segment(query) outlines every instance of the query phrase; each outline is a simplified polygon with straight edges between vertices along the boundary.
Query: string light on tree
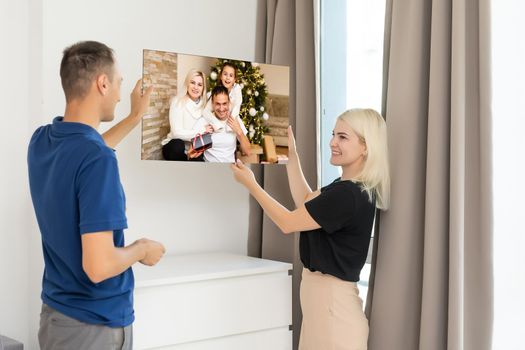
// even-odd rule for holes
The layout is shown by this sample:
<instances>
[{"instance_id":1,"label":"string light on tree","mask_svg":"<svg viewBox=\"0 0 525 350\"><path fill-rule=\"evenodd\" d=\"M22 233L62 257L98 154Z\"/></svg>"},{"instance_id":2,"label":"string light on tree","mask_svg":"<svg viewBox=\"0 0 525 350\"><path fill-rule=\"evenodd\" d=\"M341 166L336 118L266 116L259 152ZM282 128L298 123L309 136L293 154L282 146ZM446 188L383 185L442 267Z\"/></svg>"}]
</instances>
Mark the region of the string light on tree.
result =
<instances>
[{"instance_id":1,"label":"string light on tree","mask_svg":"<svg viewBox=\"0 0 525 350\"><path fill-rule=\"evenodd\" d=\"M242 102L239 114L244 124L250 127L248 137L252 144L262 145L263 135L268 132L268 128L264 125L265 118L264 114L268 117L267 113L264 113L265 109L266 98L268 92L264 77L260 70L259 64L246 61L242 61L218 59L214 65L210 67L210 73L207 79L207 85L210 91L218 84L222 65L227 61L232 64L237 68L237 73L236 80L242 90Z\"/></svg>"}]
</instances>

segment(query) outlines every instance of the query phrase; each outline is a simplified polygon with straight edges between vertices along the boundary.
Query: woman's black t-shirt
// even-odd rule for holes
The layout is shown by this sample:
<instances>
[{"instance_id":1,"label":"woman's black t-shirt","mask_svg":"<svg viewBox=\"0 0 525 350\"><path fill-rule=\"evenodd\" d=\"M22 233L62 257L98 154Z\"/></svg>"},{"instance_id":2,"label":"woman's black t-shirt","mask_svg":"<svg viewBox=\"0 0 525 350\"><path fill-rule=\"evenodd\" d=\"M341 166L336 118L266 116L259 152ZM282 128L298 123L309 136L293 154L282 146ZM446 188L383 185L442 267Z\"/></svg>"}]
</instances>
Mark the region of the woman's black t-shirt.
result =
<instances>
[{"instance_id":1,"label":"woman's black t-shirt","mask_svg":"<svg viewBox=\"0 0 525 350\"><path fill-rule=\"evenodd\" d=\"M342 181L338 179L323 188L318 196L305 203L306 208L310 215L322 228L314 230L301 232L300 237L300 254L303 265L311 271L317 271L335 276L343 280L355 282L359 281L359 274L366 261L371 235L375 211L375 203L371 203L366 192L361 190L360 184L349 181Z\"/></svg>"}]
</instances>

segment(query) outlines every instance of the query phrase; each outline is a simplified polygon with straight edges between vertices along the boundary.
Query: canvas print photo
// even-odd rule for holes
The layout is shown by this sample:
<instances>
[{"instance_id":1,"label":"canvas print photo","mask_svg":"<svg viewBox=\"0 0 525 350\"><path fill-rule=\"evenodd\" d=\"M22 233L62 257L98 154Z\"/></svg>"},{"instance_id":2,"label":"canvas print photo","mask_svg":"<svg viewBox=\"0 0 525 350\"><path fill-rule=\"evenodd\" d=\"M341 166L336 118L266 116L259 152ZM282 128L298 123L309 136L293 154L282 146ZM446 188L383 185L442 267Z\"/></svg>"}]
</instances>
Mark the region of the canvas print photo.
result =
<instances>
[{"instance_id":1,"label":"canvas print photo","mask_svg":"<svg viewBox=\"0 0 525 350\"><path fill-rule=\"evenodd\" d=\"M142 122L142 136L141 159L187 162L216 163L232 163L239 158L245 163L270 164L285 164L288 158L288 147L287 128L289 124L289 67L231 59L200 56L153 50L143 50L143 88L154 87L149 108Z\"/></svg>"}]
</instances>

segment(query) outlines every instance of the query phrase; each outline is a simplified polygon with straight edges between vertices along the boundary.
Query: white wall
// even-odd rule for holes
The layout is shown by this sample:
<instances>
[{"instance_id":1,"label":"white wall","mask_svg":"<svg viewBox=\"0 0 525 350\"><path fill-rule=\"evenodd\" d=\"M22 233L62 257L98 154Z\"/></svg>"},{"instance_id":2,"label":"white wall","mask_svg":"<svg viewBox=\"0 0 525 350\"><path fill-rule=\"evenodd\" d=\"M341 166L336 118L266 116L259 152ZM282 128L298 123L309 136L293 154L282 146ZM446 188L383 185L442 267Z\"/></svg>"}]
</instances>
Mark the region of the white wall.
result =
<instances>
[{"instance_id":1,"label":"white wall","mask_svg":"<svg viewBox=\"0 0 525 350\"><path fill-rule=\"evenodd\" d=\"M122 100L116 112L118 122L129 110L129 94L136 80L141 77L143 48L189 53L205 56L232 57L254 61L256 52L256 11L260 5L258 0L225 0L220 3L210 0L186 1L158 0L154 2L143 0L81 1L37 0L1 1L0 10L2 47L1 62L3 82L0 93L2 99L4 130L10 130L0 139L3 155L0 194L0 332L23 341L27 349L37 349L40 281L43 265L39 234L29 196L25 158L28 139L36 126L48 122L65 110L58 72L62 49L78 40L99 40L115 49L124 80L122 88ZM170 254L213 251L221 251L246 254L248 218L248 193L234 182L227 165L204 165L149 161L140 161L140 126L117 148L122 180L127 194L127 212L130 229L126 231L127 242L145 236L162 241ZM236 23L221 20L219 29L219 11L225 8L244 15L235 17Z\"/></svg>"},{"instance_id":2,"label":"white wall","mask_svg":"<svg viewBox=\"0 0 525 350\"><path fill-rule=\"evenodd\" d=\"M193 2L177 2L166 0L153 2L117 0L109 2L101 0L87 2L75 1L46 0L44 9L43 48L43 68L46 87L44 94L44 114L50 122L54 115L62 113L64 102L58 77L58 71L61 53L64 47L78 40L90 39L102 41L115 49L124 81L122 89L122 100L117 109L117 116L124 116L129 110L129 92L142 71L142 49L146 47L175 52L216 53L221 55L245 57L253 54L255 28L240 35L234 26L226 24L222 28L230 40L225 42L214 37L206 27L214 28L217 15L216 2L208 0ZM128 236L131 239L146 235L162 240L167 246L169 253L183 253L197 251L224 250L242 253L246 252L247 194L233 180L228 166L176 163L168 162L140 161L140 129L139 127L117 148L121 171L121 177L126 190L129 225ZM255 2L229 0L221 5L235 7L246 15L246 28L255 17ZM102 18L95 25L93 19L98 17ZM228 194L227 198L219 198L219 194ZM66 15L81 13L80 17Z\"/></svg>"},{"instance_id":3,"label":"white wall","mask_svg":"<svg viewBox=\"0 0 525 350\"><path fill-rule=\"evenodd\" d=\"M525 129L525 115L521 103L525 94L525 68L522 64L525 60L525 44L523 37L525 26L522 16L525 11L525 3L519 0L491 1L492 61L492 69L493 157L493 170L494 245L493 249L494 265L494 320L493 349L517 350L525 349L523 312L525 311L525 255L523 251L525 244L525 231L523 223L523 200L525 196L525 184L522 179L525 175L525 165L523 154L525 147L525 139L522 134Z\"/></svg>"},{"instance_id":4,"label":"white wall","mask_svg":"<svg viewBox=\"0 0 525 350\"><path fill-rule=\"evenodd\" d=\"M0 182L0 333L23 342L27 342L28 332L28 248L28 217L31 217L29 210L26 158L28 123L28 58L29 54L28 45L29 18L28 1L0 1L0 41L2 48L0 62L2 82L0 86L0 98L3 134L0 140L1 163Z\"/></svg>"}]
</instances>

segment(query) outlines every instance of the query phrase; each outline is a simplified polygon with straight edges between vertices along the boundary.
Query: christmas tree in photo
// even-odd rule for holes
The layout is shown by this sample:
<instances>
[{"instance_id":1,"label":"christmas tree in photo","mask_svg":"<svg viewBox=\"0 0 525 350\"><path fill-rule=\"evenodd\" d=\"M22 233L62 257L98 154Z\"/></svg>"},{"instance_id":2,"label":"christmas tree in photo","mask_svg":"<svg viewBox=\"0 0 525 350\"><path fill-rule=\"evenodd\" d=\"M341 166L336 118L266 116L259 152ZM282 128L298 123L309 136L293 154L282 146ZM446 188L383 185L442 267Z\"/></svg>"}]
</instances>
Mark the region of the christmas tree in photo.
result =
<instances>
[{"instance_id":1,"label":"christmas tree in photo","mask_svg":"<svg viewBox=\"0 0 525 350\"><path fill-rule=\"evenodd\" d=\"M235 66L237 72L236 79L236 83L239 84L242 90L242 102L239 114L244 124L248 130L248 138L252 144L262 145L263 137L268 130L264 123L269 117L266 111L266 99L268 91L263 75L258 64L245 61L218 59L215 65L211 67L207 80L207 84L210 92L219 82L220 74L224 63L227 62Z\"/></svg>"}]
</instances>

